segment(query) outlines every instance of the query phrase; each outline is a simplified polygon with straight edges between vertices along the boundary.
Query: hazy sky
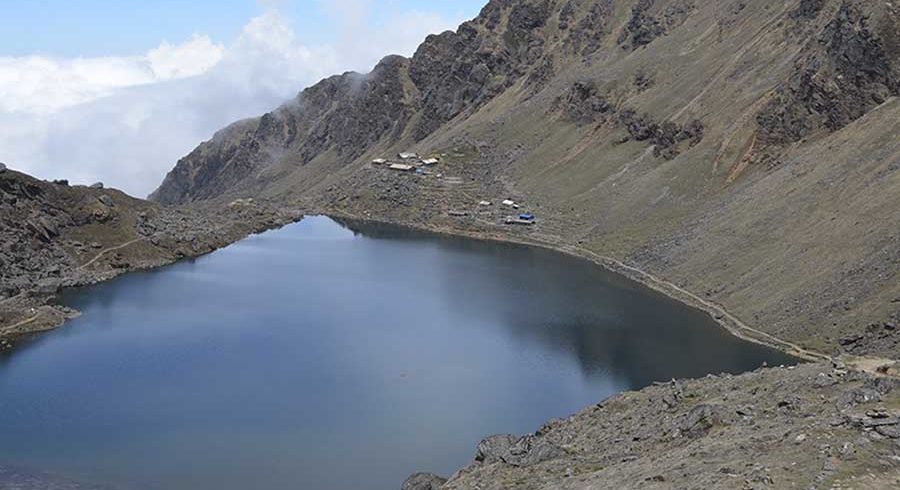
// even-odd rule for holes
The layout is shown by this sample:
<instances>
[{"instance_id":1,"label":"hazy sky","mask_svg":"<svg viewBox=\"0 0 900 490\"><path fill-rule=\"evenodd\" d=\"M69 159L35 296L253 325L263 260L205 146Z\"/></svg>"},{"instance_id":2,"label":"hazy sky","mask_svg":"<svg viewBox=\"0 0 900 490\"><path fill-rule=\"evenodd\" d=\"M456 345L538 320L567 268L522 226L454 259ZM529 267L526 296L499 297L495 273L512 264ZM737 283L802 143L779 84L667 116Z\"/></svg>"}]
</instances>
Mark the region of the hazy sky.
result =
<instances>
[{"instance_id":1,"label":"hazy sky","mask_svg":"<svg viewBox=\"0 0 900 490\"><path fill-rule=\"evenodd\" d=\"M475 16L486 0L194 0L190 2L179 0L32 0L5 4L0 19L0 162L43 178L66 178L75 183L90 183L99 180L142 197L152 191L175 162L218 129L235 120L264 113L322 77L347 70L368 71L384 54L411 54L426 34L455 28L461 21Z\"/></svg>"}]
</instances>

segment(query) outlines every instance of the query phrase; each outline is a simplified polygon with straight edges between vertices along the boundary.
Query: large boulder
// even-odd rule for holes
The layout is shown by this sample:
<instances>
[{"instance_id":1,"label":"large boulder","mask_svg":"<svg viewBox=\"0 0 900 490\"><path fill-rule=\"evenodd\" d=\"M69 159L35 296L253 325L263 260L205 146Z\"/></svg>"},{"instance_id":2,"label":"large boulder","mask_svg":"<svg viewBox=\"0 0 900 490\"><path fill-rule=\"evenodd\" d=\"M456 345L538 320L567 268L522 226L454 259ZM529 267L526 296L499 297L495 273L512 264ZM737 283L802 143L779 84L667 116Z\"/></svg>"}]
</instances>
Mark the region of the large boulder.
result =
<instances>
[{"instance_id":1,"label":"large boulder","mask_svg":"<svg viewBox=\"0 0 900 490\"><path fill-rule=\"evenodd\" d=\"M495 435L484 439L478 444L475 457L475 461L489 464L503 460L503 456L507 454L510 448L515 444L516 440L515 436L508 435Z\"/></svg>"},{"instance_id":2,"label":"large boulder","mask_svg":"<svg viewBox=\"0 0 900 490\"><path fill-rule=\"evenodd\" d=\"M714 406L705 404L701 404L693 408L677 425L678 430L681 435L690 438L697 438L705 436L715 427L725 424L723 418L718 408Z\"/></svg>"},{"instance_id":3,"label":"large boulder","mask_svg":"<svg viewBox=\"0 0 900 490\"><path fill-rule=\"evenodd\" d=\"M55 223L44 217L38 217L36 218L30 219L25 222L26 227L32 231L38 239L45 242L49 242L54 238L59 235L59 230Z\"/></svg>"},{"instance_id":4,"label":"large boulder","mask_svg":"<svg viewBox=\"0 0 900 490\"><path fill-rule=\"evenodd\" d=\"M564 455L564 451L546 439L535 435L527 435L520 438L510 435L496 435L487 438L480 442L476 451L475 460L485 464L500 462L519 467L525 467L535 465L542 462L558 458Z\"/></svg>"},{"instance_id":5,"label":"large boulder","mask_svg":"<svg viewBox=\"0 0 900 490\"><path fill-rule=\"evenodd\" d=\"M519 439L513 446L509 448L508 453L503 457L503 461L511 465L521 467L526 467L538 464L542 462L558 458L565 455L564 451L544 438L537 437L532 435L528 435Z\"/></svg>"},{"instance_id":6,"label":"large boulder","mask_svg":"<svg viewBox=\"0 0 900 490\"><path fill-rule=\"evenodd\" d=\"M447 479L441 477L430 473L418 473L409 477L402 485L401 490L439 490L446 483Z\"/></svg>"}]
</instances>

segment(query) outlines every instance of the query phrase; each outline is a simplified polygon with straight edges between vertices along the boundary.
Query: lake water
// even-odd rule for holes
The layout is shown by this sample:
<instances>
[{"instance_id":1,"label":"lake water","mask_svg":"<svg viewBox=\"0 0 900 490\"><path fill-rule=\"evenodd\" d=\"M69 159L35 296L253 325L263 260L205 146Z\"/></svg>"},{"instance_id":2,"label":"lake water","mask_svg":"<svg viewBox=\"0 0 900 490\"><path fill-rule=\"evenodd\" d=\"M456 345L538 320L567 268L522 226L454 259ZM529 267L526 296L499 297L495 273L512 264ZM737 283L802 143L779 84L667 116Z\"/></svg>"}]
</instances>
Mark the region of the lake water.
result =
<instances>
[{"instance_id":1,"label":"lake water","mask_svg":"<svg viewBox=\"0 0 900 490\"><path fill-rule=\"evenodd\" d=\"M531 432L551 417L563 417L615 393L673 378L752 370L763 364L792 363L791 357L728 336L705 315L582 260L539 249L431 235L382 225L344 225L316 216L284 229L253 237L205 257L68 293L63 302L84 311L82 317L0 358L0 467L29 469L119 489L204 490L288 489L347 490L398 489L405 477L418 470L449 474L472 459L477 441L490 434Z\"/></svg>"}]
</instances>

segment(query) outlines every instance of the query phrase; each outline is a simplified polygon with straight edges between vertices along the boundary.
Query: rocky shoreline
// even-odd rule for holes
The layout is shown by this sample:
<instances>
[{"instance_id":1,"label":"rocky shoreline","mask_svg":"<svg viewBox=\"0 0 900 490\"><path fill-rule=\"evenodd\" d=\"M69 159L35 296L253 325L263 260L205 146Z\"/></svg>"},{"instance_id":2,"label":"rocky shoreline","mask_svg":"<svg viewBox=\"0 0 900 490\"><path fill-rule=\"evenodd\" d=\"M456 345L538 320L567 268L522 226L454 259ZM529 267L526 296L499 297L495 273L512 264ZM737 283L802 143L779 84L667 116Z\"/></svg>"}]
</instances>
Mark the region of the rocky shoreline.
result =
<instances>
[{"instance_id":1,"label":"rocky shoreline","mask_svg":"<svg viewBox=\"0 0 900 490\"><path fill-rule=\"evenodd\" d=\"M77 187L59 183L41 181L11 170L0 173L0 210L6 218L0 227L0 268L3 274L0 283L0 350L12 350L19 338L58 327L78 315L77 311L56 303L57 294L64 289L87 286L112 279L124 273L161 267L183 259L201 256L231 244L251 234L267 231L303 219L301 210L252 200L226 204L203 203L199 205L168 208L133 198L112 189Z\"/></svg>"},{"instance_id":2,"label":"rocky shoreline","mask_svg":"<svg viewBox=\"0 0 900 490\"><path fill-rule=\"evenodd\" d=\"M522 436L500 435L488 437L477 446L471 464L447 478L429 474L415 474L402 486L403 490L509 489L684 488L739 489L840 488L895 489L900 481L900 383L895 379L847 370L841 363L819 362L784 368L768 368L741 375L711 375L703 379L674 381L611 397L568 418L551 420L533 433Z\"/></svg>"}]
</instances>

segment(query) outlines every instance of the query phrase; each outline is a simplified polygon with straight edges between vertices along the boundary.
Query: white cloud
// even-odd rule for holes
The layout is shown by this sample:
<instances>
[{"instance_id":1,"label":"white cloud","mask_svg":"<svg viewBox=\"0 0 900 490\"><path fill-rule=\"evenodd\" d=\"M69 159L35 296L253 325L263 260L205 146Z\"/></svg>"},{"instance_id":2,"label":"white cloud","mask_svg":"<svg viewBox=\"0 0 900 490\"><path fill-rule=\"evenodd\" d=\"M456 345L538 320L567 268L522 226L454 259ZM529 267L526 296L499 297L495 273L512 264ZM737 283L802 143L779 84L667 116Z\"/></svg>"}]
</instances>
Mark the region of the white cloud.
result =
<instances>
[{"instance_id":1,"label":"white cloud","mask_svg":"<svg viewBox=\"0 0 900 490\"><path fill-rule=\"evenodd\" d=\"M375 25L365 25L363 17L350 14L369 4L368 0L345 0L332 12L343 34L335 44L314 46L300 43L284 16L273 9L251 20L229 46L214 43L207 37L198 35L176 46L165 42L141 56L73 59L53 59L44 57L0 58L0 161L42 178L66 178L75 183L88 183L99 180L141 197L153 190L178 159L222 127L238 119L262 114L297 94L299 90L325 76L351 69L367 70L386 53L410 54L427 34L454 27L457 22L420 12L406 12L395 20L411 27L392 33Z\"/></svg>"},{"instance_id":2,"label":"white cloud","mask_svg":"<svg viewBox=\"0 0 900 490\"><path fill-rule=\"evenodd\" d=\"M111 94L116 89L197 75L206 71L220 61L224 53L224 46L214 44L207 36L196 36L183 44L174 46L164 42L159 47L148 52L145 56L60 59L38 56L17 58L0 56L0 110L7 112L49 113Z\"/></svg>"},{"instance_id":3,"label":"white cloud","mask_svg":"<svg viewBox=\"0 0 900 490\"><path fill-rule=\"evenodd\" d=\"M204 73L217 64L223 58L225 51L224 46L215 44L206 36L195 35L190 41L180 45L171 45L167 42L163 42L159 47L148 52L146 57L154 76L157 81L194 76Z\"/></svg>"}]
</instances>

